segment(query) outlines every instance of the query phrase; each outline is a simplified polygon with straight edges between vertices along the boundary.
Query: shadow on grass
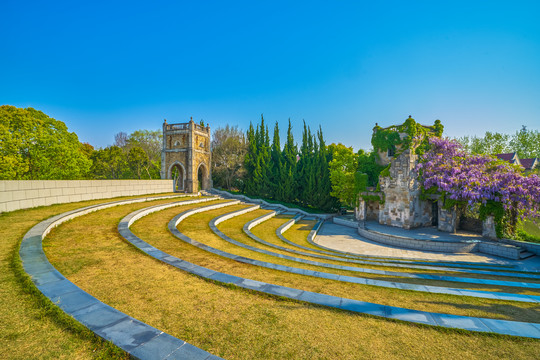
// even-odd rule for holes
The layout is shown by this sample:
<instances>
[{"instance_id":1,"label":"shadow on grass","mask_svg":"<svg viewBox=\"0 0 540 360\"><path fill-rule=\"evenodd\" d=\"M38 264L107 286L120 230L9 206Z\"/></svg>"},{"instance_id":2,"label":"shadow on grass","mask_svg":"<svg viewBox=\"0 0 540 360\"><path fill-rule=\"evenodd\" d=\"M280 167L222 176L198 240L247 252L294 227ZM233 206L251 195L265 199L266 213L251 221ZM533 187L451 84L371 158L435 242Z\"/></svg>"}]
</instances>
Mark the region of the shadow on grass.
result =
<instances>
[{"instance_id":1,"label":"shadow on grass","mask_svg":"<svg viewBox=\"0 0 540 360\"><path fill-rule=\"evenodd\" d=\"M524 308L509 304L489 304L481 305L467 304L451 302L433 301L421 301L420 303L453 307L457 309L468 310L476 310L481 311L495 315L494 318L498 318L508 320L525 322L540 323L540 306L536 305L529 308ZM502 314L509 314L507 315L500 315Z\"/></svg>"}]
</instances>

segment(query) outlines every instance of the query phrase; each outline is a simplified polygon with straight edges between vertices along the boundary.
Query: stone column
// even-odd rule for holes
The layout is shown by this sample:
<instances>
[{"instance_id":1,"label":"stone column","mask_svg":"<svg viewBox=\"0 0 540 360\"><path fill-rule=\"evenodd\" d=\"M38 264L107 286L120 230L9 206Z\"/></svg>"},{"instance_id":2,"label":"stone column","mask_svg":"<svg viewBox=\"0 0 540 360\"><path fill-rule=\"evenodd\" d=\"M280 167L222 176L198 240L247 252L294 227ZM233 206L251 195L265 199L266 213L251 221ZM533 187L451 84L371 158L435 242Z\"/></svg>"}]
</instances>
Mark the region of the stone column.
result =
<instances>
[{"instance_id":1,"label":"stone column","mask_svg":"<svg viewBox=\"0 0 540 360\"><path fill-rule=\"evenodd\" d=\"M482 236L493 240L497 240L498 239L495 226L495 221L493 216L487 216L485 220L483 221L482 225Z\"/></svg>"},{"instance_id":2,"label":"stone column","mask_svg":"<svg viewBox=\"0 0 540 360\"><path fill-rule=\"evenodd\" d=\"M209 154L208 161L208 182L207 189L209 190L213 188L212 169L212 161L211 136L210 125L209 127L208 123L206 129L208 133L208 150Z\"/></svg>"},{"instance_id":3,"label":"stone column","mask_svg":"<svg viewBox=\"0 0 540 360\"><path fill-rule=\"evenodd\" d=\"M196 181L197 174L194 175L194 163L193 159L194 155L194 150L193 152L194 144L193 145L194 137L195 125L191 117L188 127L189 128L188 135L187 163L187 167L186 182L185 187L187 193L192 193L196 191L194 187L194 176ZM195 171L196 173L196 168Z\"/></svg>"},{"instance_id":4,"label":"stone column","mask_svg":"<svg viewBox=\"0 0 540 360\"><path fill-rule=\"evenodd\" d=\"M455 206L448 210L443 208L442 201L439 201L438 212L439 219L438 224L438 230L446 232L455 233L457 229L457 210Z\"/></svg>"},{"instance_id":5,"label":"stone column","mask_svg":"<svg viewBox=\"0 0 540 360\"><path fill-rule=\"evenodd\" d=\"M166 152L165 154L166 146L166 138L167 122L165 118L164 121L162 128L162 134L163 134L162 138L162 142L161 163L161 172L160 170L161 179L167 179L168 176L166 166Z\"/></svg>"},{"instance_id":6,"label":"stone column","mask_svg":"<svg viewBox=\"0 0 540 360\"><path fill-rule=\"evenodd\" d=\"M367 204L365 200L360 195L358 205L355 209L356 214L355 214L358 221L358 227L361 228L365 228L365 223L367 216Z\"/></svg>"}]
</instances>

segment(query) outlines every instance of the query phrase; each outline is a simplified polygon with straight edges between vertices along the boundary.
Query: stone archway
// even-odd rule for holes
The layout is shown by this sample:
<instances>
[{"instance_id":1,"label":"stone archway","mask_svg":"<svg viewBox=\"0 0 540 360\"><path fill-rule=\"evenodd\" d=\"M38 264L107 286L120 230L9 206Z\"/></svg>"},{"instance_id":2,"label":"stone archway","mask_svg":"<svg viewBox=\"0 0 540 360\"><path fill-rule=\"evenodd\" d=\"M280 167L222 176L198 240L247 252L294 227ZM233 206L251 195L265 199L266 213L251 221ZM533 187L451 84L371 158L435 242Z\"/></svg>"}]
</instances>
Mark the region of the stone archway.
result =
<instances>
[{"instance_id":1,"label":"stone archway","mask_svg":"<svg viewBox=\"0 0 540 360\"><path fill-rule=\"evenodd\" d=\"M207 190L210 188L209 173L207 166L204 162L201 162L198 167L197 172L197 178L198 182L197 189L198 191L203 190Z\"/></svg>"},{"instance_id":2,"label":"stone archway","mask_svg":"<svg viewBox=\"0 0 540 360\"><path fill-rule=\"evenodd\" d=\"M178 162L174 162L169 168L168 173L168 178L174 180L174 185L173 192L183 192L186 190L185 187L186 172L184 167L182 163Z\"/></svg>"},{"instance_id":3,"label":"stone archway","mask_svg":"<svg viewBox=\"0 0 540 360\"><path fill-rule=\"evenodd\" d=\"M161 177L164 179L172 179L173 175L173 169L177 176L174 187L174 191L184 191L188 193L196 193L199 189L204 190L211 189L212 185L211 174L211 154L210 143L211 135L209 126L196 125L192 119L187 123L168 124L165 120L163 124L163 137L161 171ZM200 182L198 177L200 170ZM178 163L178 167L174 166Z\"/></svg>"}]
</instances>

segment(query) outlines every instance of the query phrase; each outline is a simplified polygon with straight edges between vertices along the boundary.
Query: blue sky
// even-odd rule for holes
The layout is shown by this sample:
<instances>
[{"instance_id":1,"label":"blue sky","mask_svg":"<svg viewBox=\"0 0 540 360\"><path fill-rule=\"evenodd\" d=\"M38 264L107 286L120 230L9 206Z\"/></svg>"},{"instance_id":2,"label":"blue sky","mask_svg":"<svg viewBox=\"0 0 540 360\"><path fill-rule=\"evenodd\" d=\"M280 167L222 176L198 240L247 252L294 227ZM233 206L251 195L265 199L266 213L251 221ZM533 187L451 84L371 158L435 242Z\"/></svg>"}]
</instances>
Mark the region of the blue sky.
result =
<instances>
[{"instance_id":1,"label":"blue sky","mask_svg":"<svg viewBox=\"0 0 540 360\"><path fill-rule=\"evenodd\" d=\"M356 149L370 149L371 130L376 122L383 126L401 122L411 115L420 123L431 124L437 118L444 123L446 136L483 135L486 130L513 133L525 125L530 129L540 129L540 1L353 1L328 2L254 1L237 2L207 1L147 2L75 1L30 2L3 0L2 5L0 71L0 103L39 109L64 123L84 141L98 147L112 144L115 133L146 129L160 129L164 118L170 123L204 119L213 128L230 124L246 130L250 121L258 122L262 113L271 126L278 120L283 135L290 117L299 141L303 118L313 129L322 126L327 143L341 142Z\"/></svg>"}]
</instances>

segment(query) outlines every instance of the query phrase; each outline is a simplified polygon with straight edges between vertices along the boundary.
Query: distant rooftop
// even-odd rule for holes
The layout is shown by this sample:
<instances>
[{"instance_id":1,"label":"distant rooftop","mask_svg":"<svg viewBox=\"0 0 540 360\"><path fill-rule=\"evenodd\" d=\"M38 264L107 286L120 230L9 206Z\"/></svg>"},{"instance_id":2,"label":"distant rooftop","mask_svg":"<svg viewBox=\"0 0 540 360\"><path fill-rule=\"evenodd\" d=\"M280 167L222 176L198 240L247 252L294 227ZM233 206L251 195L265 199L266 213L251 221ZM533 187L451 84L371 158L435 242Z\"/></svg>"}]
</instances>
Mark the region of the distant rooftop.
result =
<instances>
[{"instance_id":1,"label":"distant rooftop","mask_svg":"<svg viewBox=\"0 0 540 360\"><path fill-rule=\"evenodd\" d=\"M499 159L506 161L512 164L522 165L525 170L531 170L538 166L539 162L538 158L523 159L519 159L519 158L516 152L512 153L508 153L498 154L494 155Z\"/></svg>"}]
</instances>

